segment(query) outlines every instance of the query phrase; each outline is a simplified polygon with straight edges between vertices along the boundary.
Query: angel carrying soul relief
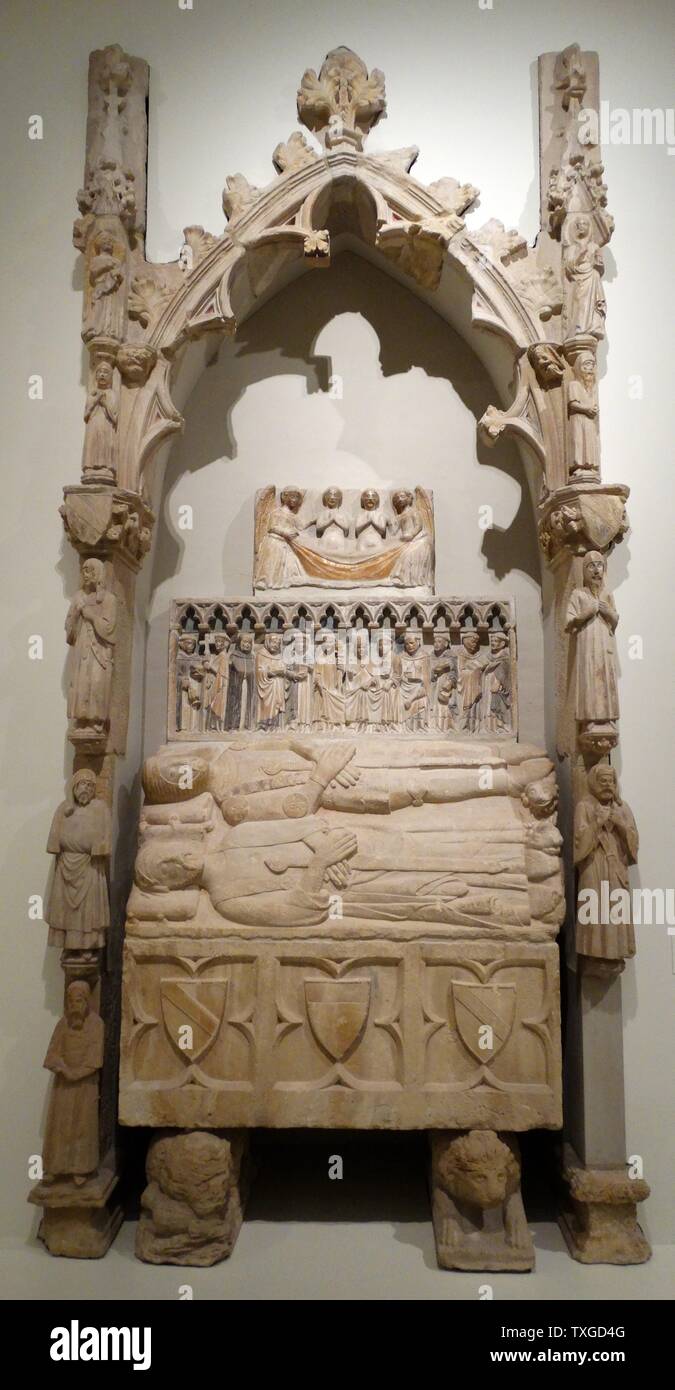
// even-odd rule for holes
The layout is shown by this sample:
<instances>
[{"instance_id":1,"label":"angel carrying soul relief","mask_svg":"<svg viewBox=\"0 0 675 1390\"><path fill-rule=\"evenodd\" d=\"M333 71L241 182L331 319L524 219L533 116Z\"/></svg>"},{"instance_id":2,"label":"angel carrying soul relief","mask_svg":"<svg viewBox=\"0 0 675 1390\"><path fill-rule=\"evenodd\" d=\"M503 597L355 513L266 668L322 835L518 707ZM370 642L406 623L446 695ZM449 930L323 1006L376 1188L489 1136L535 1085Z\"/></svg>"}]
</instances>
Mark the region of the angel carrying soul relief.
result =
<instances>
[{"instance_id":1,"label":"angel carrying soul relief","mask_svg":"<svg viewBox=\"0 0 675 1390\"><path fill-rule=\"evenodd\" d=\"M422 488L400 489L381 495L372 488L360 493L343 493L337 488L327 488L320 499L291 485L282 488L278 496L272 485L257 496L256 507L254 588L281 590L295 586L328 583L344 588L376 584L411 589L432 589L434 565L433 510L431 495Z\"/></svg>"}]
</instances>

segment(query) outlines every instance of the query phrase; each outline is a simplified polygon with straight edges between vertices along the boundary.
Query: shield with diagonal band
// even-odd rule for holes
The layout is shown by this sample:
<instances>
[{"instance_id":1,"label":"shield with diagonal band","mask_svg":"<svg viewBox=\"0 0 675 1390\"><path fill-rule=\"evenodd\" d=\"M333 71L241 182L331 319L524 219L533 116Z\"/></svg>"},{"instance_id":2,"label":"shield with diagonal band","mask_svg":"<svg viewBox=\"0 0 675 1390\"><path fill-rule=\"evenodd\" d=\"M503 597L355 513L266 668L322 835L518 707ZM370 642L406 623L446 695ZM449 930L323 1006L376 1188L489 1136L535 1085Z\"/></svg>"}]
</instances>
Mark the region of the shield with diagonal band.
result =
<instances>
[{"instance_id":1,"label":"shield with diagonal band","mask_svg":"<svg viewBox=\"0 0 675 1390\"><path fill-rule=\"evenodd\" d=\"M160 995L163 1019L166 1031L176 1051L188 1062L196 1062L204 1058L216 1038L223 1018L228 984L227 980L191 980L183 978L161 980Z\"/></svg>"},{"instance_id":2,"label":"shield with diagonal band","mask_svg":"<svg viewBox=\"0 0 675 1390\"><path fill-rule=\"evenodd\" d=\"M604 493L599 497L587 492L578 497L578 508L583 519L585 532L594 546L602 551L615 539L621 528L625 529L625 496Z\"/></svg>"},{"instance_id":3,"label":"shield with diagonal band","mask_svg":"<svg viewBox=\"0 0 675 1390\"><path fill-rule=\"evenodd\" d=\"M315 980L305 981L305 996L307 1015L315 1040L335 1063L343 1060L361 1037L367 1021L370 1004L370 979L354 979L350 980Z\"/></svg>"},{"instance_id":4,"label":"shield with diagonal band","mask_svg":"<svg viewBox=\"0 0 675 1390\"><path fill-rule=\"evenodd\" d=\"M502 1048L509 1037L515 1017L516 987L514 983L492 984L453 981L451 985L451 1014L453 1004L457 1030L465 1046L474 1057L484 1063L490 1062Z\"/></svg>"}]
</instances>

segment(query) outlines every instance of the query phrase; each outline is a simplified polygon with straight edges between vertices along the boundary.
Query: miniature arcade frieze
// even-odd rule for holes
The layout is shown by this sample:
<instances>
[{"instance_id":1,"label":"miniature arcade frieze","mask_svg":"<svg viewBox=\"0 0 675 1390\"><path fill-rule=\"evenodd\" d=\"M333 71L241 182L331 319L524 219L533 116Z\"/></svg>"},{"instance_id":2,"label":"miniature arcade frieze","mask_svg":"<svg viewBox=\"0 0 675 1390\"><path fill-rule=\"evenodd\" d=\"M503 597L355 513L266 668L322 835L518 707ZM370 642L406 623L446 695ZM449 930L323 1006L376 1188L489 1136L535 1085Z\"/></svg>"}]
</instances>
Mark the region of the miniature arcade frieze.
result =
<instances>
[{"instance_id":1,"label":"miniature arcade frieze","mask_svg":"<svg viewBox=\"0 0 675 1390\"><path fill-rule=\"evenodd\" d=\"M513 604L508 600L442 598L426 601L364 598L350 601L308 599L280 602L276 596L266 599L183 600L174 602L171 618L169 667L168 736L172 739L212 738L288 729L304 733L409 735L513 738L517 733L517 656Z\"/></svg>"}]
</instances>

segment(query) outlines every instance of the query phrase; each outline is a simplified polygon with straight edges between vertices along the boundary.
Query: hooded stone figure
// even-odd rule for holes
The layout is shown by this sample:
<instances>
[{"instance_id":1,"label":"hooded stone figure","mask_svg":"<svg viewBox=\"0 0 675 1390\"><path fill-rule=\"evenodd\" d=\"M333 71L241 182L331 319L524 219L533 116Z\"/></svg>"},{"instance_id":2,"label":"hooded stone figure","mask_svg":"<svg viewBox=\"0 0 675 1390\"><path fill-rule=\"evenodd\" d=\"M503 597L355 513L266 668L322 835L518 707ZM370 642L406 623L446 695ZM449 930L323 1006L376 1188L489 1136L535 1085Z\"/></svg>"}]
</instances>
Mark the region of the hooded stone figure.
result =
<instances>
[{"instance_id":1,"label":"hooded stone figure","mask_svg":"<svg viewBox=\"0 0 675 1390\"><path fill-rule=\"evenodd\" d=\"M597 763L588 774L588 795L577 804L574 823L574 859L578 872L579 908L576 932L576 948L581 955L609 960L622 960L635 955L635 936L631 918L629 891L629 866L637 862L638 832L631 810L620 798L615 770L608 763ZM611 894L623 889L621 910ZM588 902L588 921L584 921L583 902Z\"/></svg>"},{"instance_id":2,"label":"hooded stone figure","mask_svg":"<svg viewBox=\"0 0 675 1390\"><path fill-rule=\"evenodd\" d=\"M99 1153L98 1103L99 1095L99 1073L103 1064L104 1028L102 1019L91 1009L90 988L85 980L74 980L66 989L64 1017L57 1023L43 1065L54 1073L42 1153L45 1182L60 1177L69 1177L79 1186L97 1169Z\"/></svg>"},{"instance_id":3,"label":"hooded stone figure","mask_svg":"<svg viewBox=\"0 0 675 1390\"><path fill-rule=\"evenodd\" d=\"M56 856L54 877L45 909L45 919L49 925L49 944L70 950L94 950L103 947L110 919L107 877L107 863L111 850L111 830L110 815L106 802L96 797L96 777L92 770L84 769L75 774L71 780L68 798L58 807L53 819L47 844L47 852Z\"/></svg>"}]
</instances>

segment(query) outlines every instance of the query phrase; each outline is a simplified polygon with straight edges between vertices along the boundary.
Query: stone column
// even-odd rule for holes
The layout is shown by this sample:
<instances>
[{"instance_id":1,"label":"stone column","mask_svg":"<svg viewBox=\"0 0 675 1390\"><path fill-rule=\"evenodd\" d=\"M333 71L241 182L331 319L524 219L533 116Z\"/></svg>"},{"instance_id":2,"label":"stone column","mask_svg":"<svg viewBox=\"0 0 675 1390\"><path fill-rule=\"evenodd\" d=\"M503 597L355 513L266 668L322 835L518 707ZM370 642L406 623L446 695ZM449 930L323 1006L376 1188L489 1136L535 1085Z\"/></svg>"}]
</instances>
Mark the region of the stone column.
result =
<instances>
[{"instance_id":1,"label":"stone column","mask_svg":"<svg viewBox=\"0 0 675 1390\"><path fill-rule=\"evenodd\" d=\"M121 440L135 389L146 381L157 354L133 340L128 311L130 266L144 251L148 65L113 46L91 54L85 176L73 238L86 263L82 337L90 358L81 482L65 487L61 511L67 536L80 557L82 578L65 617L68 652L68 738L74 749L73 776L52 824L47 850L55 857L55 872L45 911L51 945L60 946L64 978L64 1015L56 1028L44 1063L53 1076L43 1149L43 1177L29 1197L44 1210L40 1233L52 1254L93 1259L105 1253L123 1217L116 1196L119 1175L115 1146L119 988L122 921L111 919L109 886L116 759L125 752L128 724L135 576L150 545L154 517L142 495L117 486Z\"/></svg>"},{"instance_id":2,"label":"stone column","mask_svg":"<svg viewBox=\"0 0 675 1390\"><path fill-rule=\"evenodd\" d=\"M620 729L613 633L619 618L607 582L607 557L626 531L626 486L602 483L597 382L597 352L605 332L602 249L612 234L598 140L599 81L597 56L572 45L560 54L545 54L539 60L542 215L542 254L559 275L562 288L559 349L563 449L561 485L543 492L540 504L540 541L553 575L555 600L557 747L570 766L568 803L565 809L573 862L569 864L570 906L565 938L567 1011L565 1065L566 1144L563 1169L570 1201L560 1221L572 1256L585 1262L634 1263L647 1259L651 1251L636 1221L636 1203L649 1195L647 1184L628 1169L625 1137L622 1018L620 974L634 949L632 925L613 923L601 895L628 886L628 868L637 856L637 831L629 808L620 798L611 760Z\"/></svg>"}]
</instances>

